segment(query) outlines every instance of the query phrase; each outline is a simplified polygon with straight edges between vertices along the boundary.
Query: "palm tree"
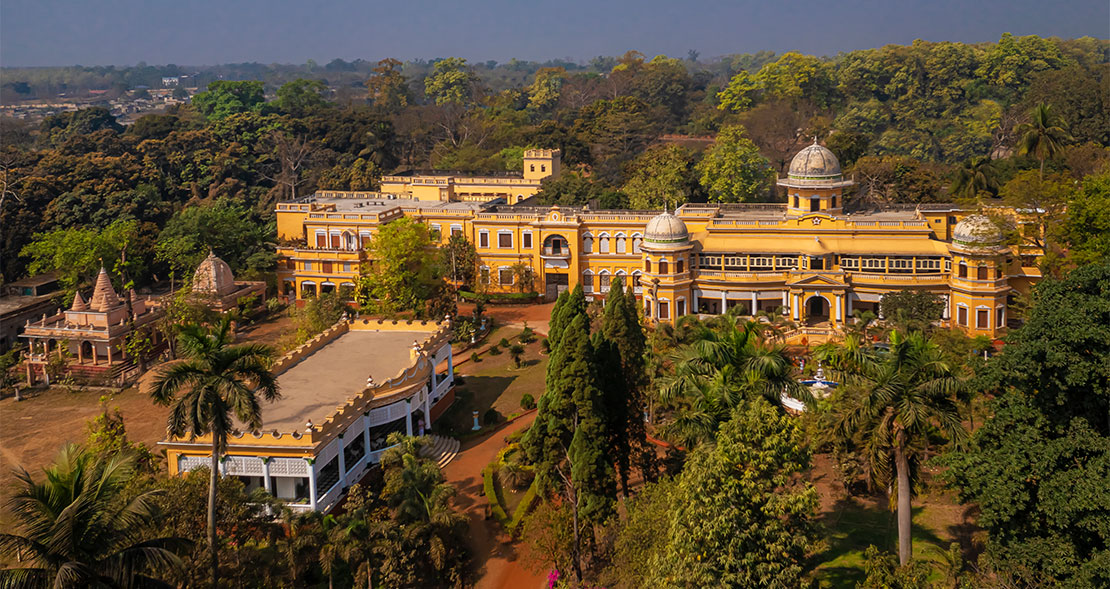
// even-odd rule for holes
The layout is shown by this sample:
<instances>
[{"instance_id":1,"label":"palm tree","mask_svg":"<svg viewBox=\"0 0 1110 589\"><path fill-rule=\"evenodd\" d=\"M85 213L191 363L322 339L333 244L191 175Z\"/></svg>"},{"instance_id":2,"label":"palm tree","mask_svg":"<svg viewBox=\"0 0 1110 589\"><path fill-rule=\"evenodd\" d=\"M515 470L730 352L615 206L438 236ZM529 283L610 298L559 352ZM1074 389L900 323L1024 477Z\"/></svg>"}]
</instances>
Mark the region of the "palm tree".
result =
<instances>
[{"instance_id":1,"label":"palm tree","mask_svg":"<svg viewBox=\"0 0 1110 589\"><path fill-rule=\"evenodd\" d=\"M213 587L218 586L218 553L216 543L216 501L220 458L226 450L228 435L234 430L233 417L252 431L259 431L262 425L261 411L258 396L272 402L280 397L278 385L269 368L272 352L269 347L261 344L231 345L230 322L226 316L214 328L193 324L183 327L178 340L186 359L160 371L152 382L150 394L156 404L172 406L167 422L167 435L174 437L211 435L212 443L210 490L208 504L208 539Z\"/></svg>"},{"instance_id":2,"label":"palm tree","mask_svg":"<svg viewBox=\"0 0 1110 589\"><path fill-rule=\"evenodd\" d=\"M1000 187L997 178L997 173L989 157L974 157L965 161L957 171L951 186L951 194L971 200L977 199L979 193L985 191L996 195Z\"/></svg>"},{"instance_id":3,"label":"palm tree","mask_svg":"<svg viewBox=\"0 0 1110 589\"><path fill-rule=\"evenodd\" d=\"M812 394L797 381L794 369L781 344L768 344L762 335L767 326L756 321L743 321L731 315L724 315L714 321L715 327L703 326L693 342L678 349L672 356L673 372L660 380L659 397L662 404L676 409L671 422L662 428L665 435L684 444L694 444L712 439L720 423L729 419L732 410L748 398L763 397L775 406L781 406L784 394L812 403Z\"/></svg>"},{"instance_id":4,"label":"palm tree","mask_svg":"<svg viewBox=\"0 0 1110 589\"><path fill-rule=\"evenodd\" d=\"M1055 125L1055 116L1050 105L1042 102L1031 111L1031 122L1020 124L1016 130L1020 136L1018 154L1023 155L1032 155L1040 161L1040 179L1043 179L1045 160L1056 157L1062 150L1064 142L1072 140L1071 136L1061 127Z\"/></svg>"},{"instance_id":5,"label":"palm tree","mask_svg":"<svg viewBox=\"0 0 1110 589\"><path fill-rule=\"evenodd\" d=\"M38 484L25 469L16 473L18 490L6 504L22 529L22 534L0 533L0 553L29 560L30 567L0 570L0 586L73 588L96 587L171 587L158 577L183 566L176 553L187 548L190 542L181 538L163 537L151 538L155 515L154 497L162 491L145 491L130 499L123 492L134 473L136 462L133 455L123 453L101 458L76 445L70 444L63 447L53 466L45 469L45 480Z\"/></svg>"},{"instance_id":6,"label":"palm tree","mask_svg":"<svg viewBox=\"0 0 1110 589\"><path fill-rule=\"evenodd\" d=\"M869 474L873 483L890 488L892 482L897 494L898 543L900 563L904 565L911 559L911 507L912 485L922 454L917 448L928 443L928 434L934 428L941 430L955 443L962 443L968 436L960 421L956 398L962 386L952 367L944 361L940 348L920 332L910 332L907 336L893 330L890 337L891 350L881 352L870 346L861 346L856 336L848 336L844 345L823 347L817 353L845 386L856 395L842 413L836 428L837 436L862 446L869 463ZM892 481L892 463L895 476Z\"/></svg>"}]
</instances>

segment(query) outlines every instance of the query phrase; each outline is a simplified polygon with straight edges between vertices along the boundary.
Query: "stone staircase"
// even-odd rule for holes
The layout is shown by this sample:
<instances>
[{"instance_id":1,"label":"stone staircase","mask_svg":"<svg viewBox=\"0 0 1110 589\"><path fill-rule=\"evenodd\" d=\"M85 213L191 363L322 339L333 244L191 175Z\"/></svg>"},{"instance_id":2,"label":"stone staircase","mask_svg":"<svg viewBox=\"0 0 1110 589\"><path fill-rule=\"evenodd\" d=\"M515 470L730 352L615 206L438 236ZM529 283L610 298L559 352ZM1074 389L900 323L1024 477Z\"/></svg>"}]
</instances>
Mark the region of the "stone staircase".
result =
<instances>
[{"instance_id":1,"label":"stone staircase","mask_svg":"<svg viewBox=\"0 0 1110 589\"><path fill-rule=\"evenodd\" d=\"M433 444L424 446L421 450L421 455L437 462L437 464L441 469L453 460L458 453L461 443L457 440L446 437L431 435L429 437Z\"/></svg>"}]
</instances>

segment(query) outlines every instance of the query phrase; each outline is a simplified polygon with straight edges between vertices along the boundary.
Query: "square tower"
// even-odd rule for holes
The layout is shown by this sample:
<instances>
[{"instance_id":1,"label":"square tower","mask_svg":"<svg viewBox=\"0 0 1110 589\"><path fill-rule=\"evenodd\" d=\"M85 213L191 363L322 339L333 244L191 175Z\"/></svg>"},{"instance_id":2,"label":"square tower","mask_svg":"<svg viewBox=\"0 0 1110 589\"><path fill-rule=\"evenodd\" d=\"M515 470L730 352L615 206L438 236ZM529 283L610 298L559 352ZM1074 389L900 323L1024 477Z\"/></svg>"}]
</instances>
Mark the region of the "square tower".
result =
<instances>
[{"instance_id":1,"label":"square tower","mask_svg":"<svg viewBox=\"0 0 1110 589\"><path fill-rule=\"evenodd\" d=\"M524 151L523 160L523 178L527 180L538 181L548 177L558 178L561 171L561 149L530 149Z\"/></svg>"}]
</instances>

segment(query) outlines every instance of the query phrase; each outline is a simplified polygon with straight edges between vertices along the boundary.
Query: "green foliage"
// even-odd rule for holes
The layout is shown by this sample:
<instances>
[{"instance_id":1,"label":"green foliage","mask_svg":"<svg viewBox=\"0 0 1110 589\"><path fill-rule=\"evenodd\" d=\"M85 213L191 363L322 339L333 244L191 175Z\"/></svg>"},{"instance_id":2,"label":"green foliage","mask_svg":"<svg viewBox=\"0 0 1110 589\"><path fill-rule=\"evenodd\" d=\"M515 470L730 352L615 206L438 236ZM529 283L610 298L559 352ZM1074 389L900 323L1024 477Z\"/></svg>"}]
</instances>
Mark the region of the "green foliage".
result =
<instances>
[{"instance_id":1,"label":"green foliage","mask_svg":"<svg viewBox=\"0 0 1110 589\"><path fill-rule=\"evenodd\" d=\"M811 524L819 503L816 488L798 481L797 474L808 468L809 455L803 444L804 435L793 420L759 399L739 407L733 418L723 425L714 444L701 447L690 456L672 494L669 523L664 546L651 557L649 586L666 587L711 586L795 586L801 584L806 556L813 549L816 538Z\"/></svg>"},{"instance_id":2,"label":"green foliage","mask_svg":"<svg viewBox=\"0 0 1110 589\"><path fill-rule=\"evenodd\" d=\"M483 420L487 426L492 426L497 424L502 421L502 415L496 409L491 407L483 414Z\"/></svg>"},{"instance_id":3,"label":"green foliage","mask_svg":"<svg viewBox=\"0 0 1110 589\"><path fill-rule=\"evenodd\" d=\"M648 586L652 571L652 560L661 558L670 533L672 510L676 496L676 481L667 477L659 482L646 484L636 495L629 498L625 504L628 514L627 519L620 524L614 544L611 564L603 574L607 585L624 588L635 588Z\"/></svg>"},{"instance_id":4,"label":"green foliage","mask_svg":"<svg viewBox=\"0 0 1110 589\"><path fill-rule=\"evenodd\" d=\"M118 270L123 250L139 239L139 224L132 220L118 220L102 230L73 228L67 229L56 229L47 233L35 235L34 241L26 246L21 253L32 258L29 269L32 273L55 272L69 300L75 292L85 284L91 283L101 267ZM129 263L137 266L143 262L133 255Z\"/></svg>"},{"instance_id":5,"label":"green foliage","mask_svg":"<svg viewBox=\"0 0 1110 589\"><path fill-rule=\"evenodd\" d=\"M727 86L717 96L719 109L735 112L742 112L752 105L753 95L760 87L759 83L745 70L741 70L731 78Z\"/></svg>"},{"instance_id":6,"label":"green foliage","mask_svg":"<svg viewBox=\"0 0 1110 589\"><path fill-rule=\"evenodd\" d=\"M273 106L286 113L297 116L301 116L313 110L321 108L327 105L325 96L328 91L327 85L318 80L297 79L281 86L276 92L276 99L273 103Z\"/></svg>"},{"instance_id":7,"label":"green foliage","mask_svg":"<svg viewBox=\"0 0 1110 589\"><path fill-rule=\"evenodd\" d=\"M483 492L490 506L491 514L503 528L509 526L512 520L509 517L502 506L497 493L494 477L495 468L496 464L491 463L482 469L483 485Z\"/></svg>"},{"instance_id":8,"label":"green foliage","mask_svg":"<svg viewBox=\"0 0 1110 589\"><path fill-rule=\"evenodd\" d=\"M534 409L536 407L536 403L533 396L529 393L525 393L522 397L520 403L522 409L526 411Z\"/></svg>"},{"instance_id":9,"label":"green foliage","mask_svg":"<svg viewBox=\"0 0 1110 589\"><path fill-rule=\"evenodd\" d=\"M923 331L928 330L933 323L941 319L944 308L944 303L939 296L930 292L906 289L899 291L894 291L883 294L880 300L880 309L885 318L904 331L912 330Z\"/></svg>"},{"instance_id":10,"label":"green foliage","mask_svg":"<svg viewBox=\"0 0 1110 589\"><path fill-rule=\"evenodd\" d=\"M1110 172L1104 172L1084 179L1081 190L1073 194L1067 205L1067 216L1060 231L1062 239L1068 245L1068 255L1075 264L1091 264L1110 259Z\"/></svg>"},{"instance_id":11,"label":"green foliage","mask_svg":"<svg viewBox=\"0 0 1110 589\"><path fill-rule=\"evenodd\" d=\"M467 63L467 59L452 57L435 62L434 73L424 81L425 94L440 106L451 104L462 105L468 105L474 98L477 78Z\"/></svg>"},{"instance_id":12,"label":"green foliage","mask_svg":"<svg viewBox=\"0 0 1110 589\"><path fill-rule=\"evenodd\" d=\"M159 511L155 507L158 491L146 491L130 497L125 489L135 470L135 459L128 454L99 455L71 444L63 447L53 465L45 469L45 479L37 483L25 469L17 472L14 493L6 504L18 525L0 535L0 552L10 564L18 562L15 567L0 570L0 581L4 586L77 588L101 585L114 586L152 585L162 582L182 568L182 562L178 555L189 546L182 537L158 535L157 527Z\"/></svg>"},{"instance_id":13,"label":"green foliage","mask_svg":"<svg viewBox=\"0 0 1110 589\"><path fill-rule=\"evenodd\" d=\"M198 93L192 97L191 104L208 119L224 119L233 115L257 110L264 102L263 82L257 81L238 81L218 80L208 84L207 91Z\"/></svg>"},{"instance_id":14,"label":"green foliage","mask_svg":"<svg viewBox=\"0 0 1110 589\"><path fill-rule=\"evenodd\" d=\"M346 302L341 299L336 292L322 294L306 300L302 306L291 308L290 313L292 315L295 328L293 345L300 345L335 324L348 309Z\"/></svg>"},{"instance_id":15,"label":"green foliage","mask_svg":"<svg viewBox=\"0 0 1110 589\"><path fill-rule=\"evenodd\" d=\"M904 567L900 567L896 555L884 553L873 545L866 550L865 555L864 569L866 576L865 580L857 586L861 589L917 589L929 586L928 581L931 571L927 563L920 561L914 561Z\"/></svg>"},{"instance_id":16,"label":"green foliage","mask_svg":"<svg viewBox=\"0 0 1110 589\"><path fill-rule=\"evenodd\" d=\"M596 199L599 208L604 209L624 208L626 199L622 194L574 171L564 171L558 178L548 177L541 182L541 189L535 196L539 204L546 206L556 205L565 206L580 206L588 204Z\"/></svg>"},{"instance_id":17,"label":"green foliage","mask_svg":"<svg viewBox=\"0 0 1110 589\"><path fill-rule=\"evenodd\" d=\"M672 144L650 148L630 164L628 179L620 190L628 195L631 208L641 210L661 209L665 206L674 208L686 202L692 191L692 187L695 183L691 154L683 147Z\"/></svg>"},{"instance_id":18,"label":"green foliage","mask_svg":"<svg viewBox=\"0 0 1110 589\"><path fill-rule=\"evenodd\" d=\"M522 364L522 360L524 355L525 350L523 346L519 344L514 344L509 347L509 353L513 361L515 367L520 368Z\"/></svg>"},{"instance_id":19,"label":"green foliage","mask_svg":"<svg viewBox=\"0 0 1110 589\"><path fill-rule=\"evenodd\" d=\"M473 285L478 265L478 257L475 247L462 232L449 236L446 244L440 248L440 263L444 269L444 273L462 286L468 286Z\"/></svg>"},{"instance_id":20,"label":"green foliage","mask_svg":"<svg viewBox=\"0 0 1110 589\"><path fill-rule=\"evenodd\" d=\"M747 138L743 126L729 126L720 131L713 146L708 149L703 157L695 166L701 186L711 202L742 202L764 200L770 195L776 175L769 162L760 154L757 146Z\"/></svg>"},{"instance_id":21,"label":"green foliage","mask_svg":"<svg viewBox=\"0 0 1110 589\"><path fill-rule=\"evenodd\" d=\"M119 133L124 130L107 108L99 107L91 107L70 112L65 112L47 117L43 121L40 126L40 130L52 145L61 145L73 139L77 139L94 133L103 130Z\"/></svg>"},{"instance_id":22,"label":"green foliage","mask_svg":"<svg viewBox=\"0 0 1110 589\"><path fill-rule=\"evenodd\" d=\"M357 299L362 305L383 313L392 313L402 311L414 311L421 316L430 313L438 292L442 292L440 270L430 239L427 226L406 216L393 221L381 227L368 248L372 262L364 267L358 285Z\"/></svg>"}]
</instances>

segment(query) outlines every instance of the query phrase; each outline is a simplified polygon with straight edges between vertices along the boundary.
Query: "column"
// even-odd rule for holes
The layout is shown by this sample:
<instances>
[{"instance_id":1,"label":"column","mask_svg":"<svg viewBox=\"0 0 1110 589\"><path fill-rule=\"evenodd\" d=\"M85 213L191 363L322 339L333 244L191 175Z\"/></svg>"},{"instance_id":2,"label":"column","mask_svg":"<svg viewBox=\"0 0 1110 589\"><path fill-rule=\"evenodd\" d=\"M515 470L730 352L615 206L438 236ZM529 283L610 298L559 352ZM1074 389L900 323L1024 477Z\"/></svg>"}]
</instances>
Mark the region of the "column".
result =
<instances>
[{"instance_id":1,"label":"column","mask_svg":"<svg viewBox=\"0 0 1110 589\"><path fill-rule=\"evenodd\" d=\"M424 397L424 406L423 410L424 416L425 431L427 432L431 425L430 402L431 397L432 393L435 389L433 389L427 392Z\"/></svg>"},{"instance_id":2,"label":"column","mask_svg":"<svg viewBox=\"0 0 1110 589\"><path fill-rule=\"evenodd\" d=\"M754 316L758 310L758 294L754 290L751 295L751 302L750 315Z\"/></svg>"},{"instance_id":3,"label":"column","mask_svg":"<svg viewBox=\"0 0 1110 589\"><path fill-rule=\"evenodd\" d=\"M843 295L839 294L836 294L835 304L836 308L835 313L835 318L837 322L843 322L844 318L842 314L842 299Z\"/></svg>"},{"instance_id":4,"label":"column","mask_svg":"<svg viewBox=\"0 0 1110 589\"><path fill-rule=\"evenodd\" d=\"M789 307L788 295L788 291L786 290L785 289L782 293L782 307Z\"/></svg>"},{"instance_id":5,"label":"column","mask_svg":"<svg viewBox=\"0 0 1110 589\"><path fill-rule=\"evenodd\" d=\"M853 316L852 293L849 292L845 294L846 300L846 316L850 318Z\"/></svg>"},{"instance_id":6,"label":"column","mask_svg":"<svg viewBox=\"0 0 1110 589\"><path fill-rule=\"evenodd\" d=\"M721 315L724 315L727 311L728 307L727 298L727 293L724 291L722 291L721 298Z\"/></svg>"},{"instance_id":7,"label":"column","mask_svg":"<svg viewBox=\"0 0 1110 589\"><path fill-rule=\"evenodd\" d=\"M80 364L84 364L83 349L83 347L82 342L78 341L77 343L78 355L78 359Z\"/></svg>"},{"instance_id":8,"label":"column","mask_svg":"<svg viewBox=\"0 0 1110 589\"><path fill-rule=\"evenodd\" d=\"M362 433L364 440L365 451L368 457L371 451L370 434L370 421L368 416L368 412L363 414L363 429ZM369 461L369 457L367 460Z\"/></svg>"},{"instance_id":9,"label":"column","mask_svg":"<svg viewBox=\"0 0 1110 589\"><path fill-rule=\"evenodd\" d=\"M314 469L314 465L312 459L305 459L308 467L309 504L311 510L314 511L317 509L317 502L318 498L317 496L316 475Z\"/></svg>"},{"instance_id":10,"label":"column","mask_svg":"<svg viewBox=\"0 0 1110 589\"><path fill-rule=\"evenodd\" d=\"M270 462L271 458L265 457L261 458L263 465L263 482L265 490L272 496L274 495L271 482L269 462Z\"/></svg>"},{"instance_id":11,"label":"column","mask_svg":"<svg viewBox=\"0 0 1110 589\"><path fill-rule=\"evenodd\" d=\"M405 400L406 406L406 436L413 436L412 412L411 403L411 398Z\"/></svg>"},{"instance_id":12,"label":"column","mask_svg":"<svg viewBox=\"0 0 1110 589\"><path fill-rule=\"evenodd\" d=\"M944 306L942 312L942 319L947 320L951 319L951 307L952 301L950 295L945 295Z\"/></svg>"},{"instance_id":13,"label":"column","mask_svg":"<svg viewBox=\"0 0 1110 589\"><path fill-rule=\"evenodd\" d=\"M453 352L452 354L449 347L448 349L448 359L447 357L448 362L447 377L449 381L453 382L454 375L453 372Z\"/></svg>"},{"instance_id":14,"label":"column","mask_svg":"<svg viewBox=\"0 0 1110 589\"><path fill-rule=\"evenodd\" d=\"M108 364L111 365L113 361L112 352L112 345L110 340L107 344L106 348L107 350L107 354Z\"/></svg>"},{"instance_id":15,"label":"column","mask_svg":"<svg viewBox=\"0 0 1110 589\"><path fill-rule=\"evenodd\" d=\"M792 317L794 321L800 321L799 306L799 298L800 298L798 294L794 294L793 297L792 313Z\"/></svg>"},{"instance_id":16,"label":"column","mask_svg":"<svg viewBox=\"0 0 1110 589\"><path fill-rule=\"evenodd\" d=\"M694 290L692 292L692 307L689 311L690 313L695 315L699 313L699 306L698 291Z\"/></svg>"},{"instance_id":17,"label":"column","mask_svg":"<svg viewBox=\"0 0 1110 589\"><path fill-rule=\"evenodd\" d=\"M340 477L339 481L341 490L347 488L347 469L345 461L345 444L342 435L337 438L338 450L338 455L339 471Z\"/></svg>"}]
</instances>

